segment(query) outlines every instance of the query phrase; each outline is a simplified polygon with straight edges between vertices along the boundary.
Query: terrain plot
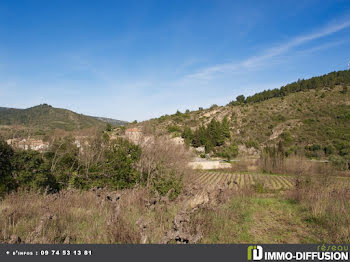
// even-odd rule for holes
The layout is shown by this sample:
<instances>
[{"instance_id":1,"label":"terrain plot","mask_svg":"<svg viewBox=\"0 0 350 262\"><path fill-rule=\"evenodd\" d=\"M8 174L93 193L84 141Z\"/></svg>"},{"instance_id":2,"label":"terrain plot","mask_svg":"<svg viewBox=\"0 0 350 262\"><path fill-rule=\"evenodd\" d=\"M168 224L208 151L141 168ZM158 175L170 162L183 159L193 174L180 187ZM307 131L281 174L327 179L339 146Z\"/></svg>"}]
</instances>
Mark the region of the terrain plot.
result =
<instances>
[{"instance_id":1,"label":"terrain plot","mask_svg":"<svg viewBox=\"0 0 350 262\"><path fill-rule=\"evenodd\" d=\"M259 184L264 184L265 187L272 190L289 189L293 187L294 177L290 176L282 175L271 175L256 173L244 173L224 171L200 171L192 175L192 181L205 187L216 186L221 184L225 184L229 186L229 189L237 188L241 188L245 186L253 186Z\"/></svg>"}]
</instances>

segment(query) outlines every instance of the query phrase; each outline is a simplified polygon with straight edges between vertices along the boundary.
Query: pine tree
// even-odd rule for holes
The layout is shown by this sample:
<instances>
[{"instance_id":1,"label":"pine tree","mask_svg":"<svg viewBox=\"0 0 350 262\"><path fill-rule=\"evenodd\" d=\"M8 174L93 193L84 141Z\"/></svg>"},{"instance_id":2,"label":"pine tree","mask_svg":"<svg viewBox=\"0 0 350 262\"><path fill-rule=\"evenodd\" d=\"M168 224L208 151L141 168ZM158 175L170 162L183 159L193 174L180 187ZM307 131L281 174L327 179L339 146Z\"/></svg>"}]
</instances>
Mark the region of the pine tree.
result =
<instances>
[{"instance_id":1,"label":"pine tree","mask_svg":"<svg viewBox=\"0 0 350 262\"><path fill-rule=\"evenodd\" d=\"M187 127L185 127L183 132L182 133L182 139L183 137L186 145L190 145L190 144L192 141L194 136L192 131L191 128Z\"/></svg>"},{"instance_id":2,"label":"pine tree","mask_svg":"<svg viewBox=\"0 0 350 262\"><path fill-rule=\"evenodd\" d=\"M225 138L230 138L230 124L228 119L227 116L225 116L222 122L222 131Z\"/></svg>"}]
</instances>

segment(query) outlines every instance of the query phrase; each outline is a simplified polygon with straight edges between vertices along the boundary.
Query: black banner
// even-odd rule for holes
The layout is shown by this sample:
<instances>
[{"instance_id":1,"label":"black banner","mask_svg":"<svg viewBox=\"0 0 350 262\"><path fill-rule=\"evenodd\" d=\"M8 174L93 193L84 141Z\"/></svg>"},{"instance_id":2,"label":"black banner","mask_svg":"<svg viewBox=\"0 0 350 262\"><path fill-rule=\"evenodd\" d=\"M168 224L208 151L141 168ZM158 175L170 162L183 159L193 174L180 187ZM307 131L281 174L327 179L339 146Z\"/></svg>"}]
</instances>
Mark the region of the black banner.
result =
<instances>
[{"instance_id":1,"label":"black banner","mask_svg":"<svg viewBox=\"0 0 350 262\"><path fill-rule=\"evenodd\" d=\"M25 244L2 244L0 247L0 261L97 261L101 259L101 261L202 261L290 261L349 261L349 245L328 245L324 244L316 245L294 245L290 244L276 245L243 244L221 245L67 245L47 245Z\"/></svg>"}]
</instances>

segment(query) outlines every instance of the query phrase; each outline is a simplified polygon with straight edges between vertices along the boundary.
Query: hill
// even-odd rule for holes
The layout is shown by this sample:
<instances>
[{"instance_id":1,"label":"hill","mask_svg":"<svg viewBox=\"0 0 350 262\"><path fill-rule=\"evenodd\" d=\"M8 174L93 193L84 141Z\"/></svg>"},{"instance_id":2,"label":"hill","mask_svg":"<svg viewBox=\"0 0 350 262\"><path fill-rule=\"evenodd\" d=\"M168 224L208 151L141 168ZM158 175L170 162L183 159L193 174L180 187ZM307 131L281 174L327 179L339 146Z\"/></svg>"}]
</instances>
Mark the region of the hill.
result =
<instances>
[{"instance_id":1,"label":"hill","mask_svg":"<svg viewBox=\"0 0 350 262\"><path fill-rule=\"evenodd\" d=\"M184 113L178 112L172 115L167 115L142 123L156 126L160 133L170 133L174 136L182 136L186 143L195 147L205 146L206 152L216 156L225 156L229 154L233 157L250 154L260 154L268 148L274 148L280 151L285 155L302 154L310 158L323 159L330 159L344 168L348 168L347 166L350 161L350 93L348 89L350 82L350 71L339 71L306 80L300 80L275 90L267 90L247 98L240 96L234 101L225 106L214 105L208 109L200 109L192 112L188 110Z\"/></svg>"},{"instance_id":2,"label":"hill","mask_svg":"<svg viewBox=\"0 0 350 262\"><path fill-rule=\"evenodd\" d=\"M101 118L88 116L81 114L76 113L67 109L55 108L51 106L46 104L40 105L25 109L6 108L2 107L0 109L0 125L8 125L6 126L17 125L24 126L30 128L35 128L43 130L47 130L60 129L68 131L76 130L93 127L104 127L106 124L106 122L114 121L114 123L124 123L123 121Z\"/></svg>"},{"instance_id":3,"label":"hill","mask_svg":"<svg viewBox=\"0 0 350 262\"><path fill-rule=\"evenodd\" d=\"M106 122L104 123L109 123L114 126L123 126L127 124L128 122L126 121L118 120L110 118L101 117L97 117L91 116L94 118L101 121Z\"/></svg>"}]
</instances>

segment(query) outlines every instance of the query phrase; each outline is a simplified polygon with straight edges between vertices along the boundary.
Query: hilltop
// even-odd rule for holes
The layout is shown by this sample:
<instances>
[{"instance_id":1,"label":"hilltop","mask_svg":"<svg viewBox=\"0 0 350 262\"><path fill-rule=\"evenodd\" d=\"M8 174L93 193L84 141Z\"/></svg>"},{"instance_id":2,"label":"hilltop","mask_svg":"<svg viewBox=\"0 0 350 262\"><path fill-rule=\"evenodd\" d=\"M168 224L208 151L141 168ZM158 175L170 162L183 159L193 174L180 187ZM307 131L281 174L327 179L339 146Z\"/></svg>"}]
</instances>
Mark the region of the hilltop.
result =
<instances>
[{"instance_id":1,"label":"hilltop","mask_svg":"<svg viewBox=\"0 0 350 262\"><path fill-rule=\"evenodd\" d=\"M55 108L46 104L43 104L25 109L6 108L2 107L0 109L0 125L4 125L8 126L17 125L35 129L46 130L61 129L67 131L78 130L93 127L104 127L107 123L111 123L115 125L122 125L127 123L123 121L98 117L94 117L76 113L67 109Z\"/></svg>"},{"instance_id":2,"label":"hilltop","mask_svg":"<svg viewBox=\"0 0 350 262\"><path fill-rule=\"evenodd\" d=\"M167 115L142 123L142 125L152 125L161 133L170 133L174 136L182 136L187 144L195 147L204 146L207 152L215 156L234 157L255 154L260 154L268 148L275 148L287 156L293 154L302 154L310 158L323 159L330 159L345 168L350 159L350 92L347 88L350 84L350 71L339 71L306 80L300 80L277 89L264 91L246 98L242 95L224 106L214 105L207 109L200 108L195 111L178 112L172 115Z\"/></svg>"}]
</instances>

